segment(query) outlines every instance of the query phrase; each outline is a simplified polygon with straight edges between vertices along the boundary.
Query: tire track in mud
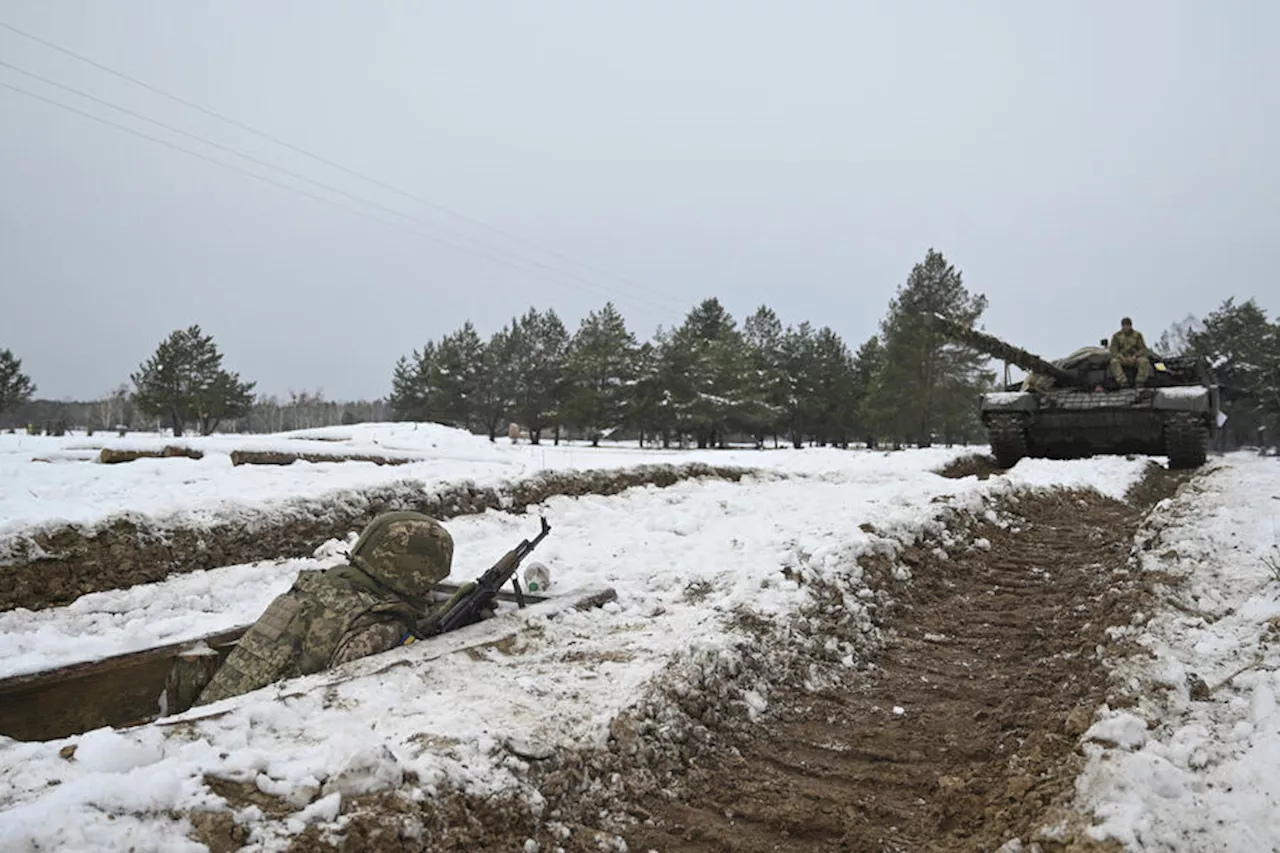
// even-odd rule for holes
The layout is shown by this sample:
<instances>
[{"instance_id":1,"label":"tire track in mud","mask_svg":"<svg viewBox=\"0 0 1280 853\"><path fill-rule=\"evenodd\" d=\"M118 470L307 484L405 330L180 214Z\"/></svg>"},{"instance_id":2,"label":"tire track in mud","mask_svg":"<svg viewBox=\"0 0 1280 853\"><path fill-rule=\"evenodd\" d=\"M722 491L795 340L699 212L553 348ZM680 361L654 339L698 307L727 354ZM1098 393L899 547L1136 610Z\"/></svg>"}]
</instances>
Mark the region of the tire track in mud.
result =
<instances>
[{"instance_id":1,"label":"tire track in mud","mask_svg":"<svg viewBox=\"0 0 1280 853\"><path fill-rule=\"evenodd\" d=\"M1188 477L1155 468L1126 504L1088 492L1062 491L1007 499L999 510L1015 518L1008 527L975 519L961 538L988 541L991 547L940 557L926 544L903 555L914 579L899 588L884 625L889 640L872 673L853 673L841 689L808 693L799 685L781 685L773 700L785 709L752 736L727 738L713 760L690 767L677 801L654 795L646 803L650 824L625 834L632 850L702 851L994 851L1013 837L1028 841L1034 830L1050 821L1067 821L1062 839L1036 839L1048 851L1111 850L1080 837L1081 820L1067 812L1082 759L1074 747L1107 693L1107 673L1097 660L1097 647L1108 643L1106 627L1128 621L1141 592L1123 573L1142 514Z\"/></svg>"},{"instance_id":2,"label":"tire track in mud","mask_svg":"<svg viewBox=\"0 0 1280 853\"><path fill-rule=\"evenodd\" d=\"M898 565L883 557L864 558L862 565L891 603L876 617L885 644L851 670L822 652L823 641L840 633L840 609L817 608L787 630L747 613L741 625L753 656L738 672L706 674L702 693L656 693L653 707L635 709L615 719L607 747L559 754L529 771L525 790L486 796L441 787L420 803L390 791L343 802L343 827L334 836L314 825L295 838L289 852L364 850L386 853L537 850L558 853L613 851L851 851L855 853L997 851L1008 839L1036 840L1044 853L1118 853L1119 847L1095 844L1082 836L1083 819L1067 811L1083 760L1075 746L1108 693L1108 674L1098 660L1110 626L1126 623L1144 600L1144 585L1127 570L1136 531L1147 510L1190 477L1154 466L1123 503L1088 491L1023 492L996 501L981 519L963 512L950 517L946 558L934 550L942 541L921 541L903 551ZM769 711L758 720L734 705L756 677L768 677ZM218 833L200 836L217 853L237 849L225 817ZM844 673L835 685L814 691L804 683L815 674ZM1055 821L1064 828L1057 839L1033 837L1035 830ZM905 565L912 575L905 583L893 575Z\"/></svg>"}]
</instances>

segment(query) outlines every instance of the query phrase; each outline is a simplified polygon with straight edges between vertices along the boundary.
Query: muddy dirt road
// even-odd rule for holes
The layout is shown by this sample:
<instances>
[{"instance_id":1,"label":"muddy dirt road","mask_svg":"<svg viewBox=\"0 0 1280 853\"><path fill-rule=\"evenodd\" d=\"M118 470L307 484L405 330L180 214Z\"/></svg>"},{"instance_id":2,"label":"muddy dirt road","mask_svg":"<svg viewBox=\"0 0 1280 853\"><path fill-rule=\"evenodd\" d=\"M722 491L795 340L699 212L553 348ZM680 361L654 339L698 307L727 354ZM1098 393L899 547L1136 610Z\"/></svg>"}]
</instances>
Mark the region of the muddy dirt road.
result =
<instances>
[{"instance_id":1,"label":"muddy dirt road","mask_svg":"<svg viewBox=\"0 0 1280 853\"><path fill-rule=\"evenodd\" d=\"M1142 592L1114 572L1124 567L1141 514L1186 477L1156 470L1124 503L1081 492L1022 498L1001 508L1013 520L1008 528L976 519L967 534L991 547L941 559L925 546L907 556L914 577L885 623L892 635L874 675L851 677L846 689L811 694L788 684L784 712L766 733L725 743L714 760L693 770L679 803L652 796L646 803L653 824L627 835L631 850L700 851L994 851L1011 838L1024 839L1069 802L1081 758L1073 748L1107 693L1106 672L1097 664L1097 646L1107 644L1106 627L1127 621ZM1068 829L1063 839L1042 842L1045 850L1105 850Z\"/></svg>"},{"instance_id":2,"label":"muddy dirt road","mask_svg":"<svg viewBox=\"0 0 1280 853\"><path fill-rule=\"evenodd\" d=\"M417 807L387 796L346 806L346 839L327 838L311 827L290 850L426 850L651 851L853 851L857 853L995 851L1014 838L1048 853L1101 853L1119 850L1086 839L1083 819L1067 811L1083 757L1075 749L1099 704L1109 698L1107 674L1099 660L1109 626L1126 623L1145 598L1141 580L1127 571L1135 534L1146 510L1189 478L1154 466L1125 503L1090 492L1058 491L1004 498L980 519L960 512L948 527L952 543L945 558L924 541L902 556L913 577L904 583L888 560L863 562L893 601L878 618L887 642L855 671L797 652L813 639L800 637L794 649L761 644L761 656L786 656L785 665L771 667L770 713L757 720L705 710L725 703L694 703L680 735L621 743L616 737L604 753L556 758L538 772L545 806L536 816L520 803L444 792ZM840 683L815 692L803 683L815 668L846 672ZM1061 827L1056 839L1036 834L1051 822Z\"/></svg>"}]
</instances>

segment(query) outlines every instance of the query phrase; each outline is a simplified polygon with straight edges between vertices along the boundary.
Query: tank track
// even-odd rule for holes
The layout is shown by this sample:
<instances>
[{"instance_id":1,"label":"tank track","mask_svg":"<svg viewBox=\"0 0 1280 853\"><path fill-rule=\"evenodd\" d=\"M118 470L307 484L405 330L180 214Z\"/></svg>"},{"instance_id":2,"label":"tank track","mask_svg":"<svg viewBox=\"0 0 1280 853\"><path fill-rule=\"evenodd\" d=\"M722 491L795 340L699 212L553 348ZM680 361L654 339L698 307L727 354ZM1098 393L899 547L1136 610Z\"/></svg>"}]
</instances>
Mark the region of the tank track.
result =
<instances>
[{"instance_id":1,"label":"tank track","mask_svg":"<svg viewBox=\"0 0 1280 853\"><path fill-rule=\"evenodd\" d=\"M1019 415L992 415L987 424L987 429L993 456L1001 468L1011 468L1021 459L1028 455L1028 445L1024 419Z\"/></svg>"},{"instance_id":2,"label":"tank track","mask_svg":"<svg viewBox=\"0 0 1280 853\"><path fill-rule=\"evenodd\" d=\"M1187 469L1199 467L1206 462L1209 436L1208 429L1200 417L1188 415L1174 415L1166 421L1164 429L1165 450L1168 457L1170 469Z\"/></svg>"}]
</instances>

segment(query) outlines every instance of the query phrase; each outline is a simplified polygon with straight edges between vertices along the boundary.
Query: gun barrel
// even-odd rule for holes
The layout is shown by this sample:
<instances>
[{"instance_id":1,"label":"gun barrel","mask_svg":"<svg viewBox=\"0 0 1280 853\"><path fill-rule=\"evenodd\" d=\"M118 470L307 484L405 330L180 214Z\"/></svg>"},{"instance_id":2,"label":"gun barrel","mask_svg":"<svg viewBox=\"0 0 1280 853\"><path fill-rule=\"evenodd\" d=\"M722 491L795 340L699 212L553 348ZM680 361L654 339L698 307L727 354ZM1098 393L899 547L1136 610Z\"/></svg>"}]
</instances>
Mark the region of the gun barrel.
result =
<instances>
[{"instance_id":1,"label":"gun barrel","mask_svg":"<svg viewBox=\"0 0 1280 853\"><path fill-rule=\"evenodd\" d=\"M950 337L994 357L1000 358L1031 372L1049 376L1064 384L1076 384L1077 380L1071 373L1026 350L1012 345L991 335L961 324L935 313L930 318Z\"/></svg>"}]
</instances>

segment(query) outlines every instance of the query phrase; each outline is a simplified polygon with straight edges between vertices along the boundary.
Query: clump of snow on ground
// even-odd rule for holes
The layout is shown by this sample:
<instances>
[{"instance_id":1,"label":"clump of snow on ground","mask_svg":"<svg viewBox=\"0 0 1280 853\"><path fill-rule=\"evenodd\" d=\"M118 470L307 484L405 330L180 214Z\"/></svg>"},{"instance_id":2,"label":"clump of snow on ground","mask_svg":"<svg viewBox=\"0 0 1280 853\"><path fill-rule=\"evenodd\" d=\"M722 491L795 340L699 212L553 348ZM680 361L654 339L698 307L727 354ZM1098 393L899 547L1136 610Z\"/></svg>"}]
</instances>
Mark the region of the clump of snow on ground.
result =
<instances>
[{"instance_id":1,"label":"clump of snow on ground","mask_svg":"<svg viewBox=\"0 0 1280 853\"><path fill-rule=\"evenodd\" d=\"M150 725L33 744L0 741L0 848L191 849L186 824L168 813L225 806L202 782L204 774L245 781L297 808L293 817L273 821L251 808L235 814L267 846L333 814L343 796L396 786L414 773L419 797L448 786L478 793L525 791L529 749L567 751L601 745L617 715L676 672L732 667L733 646L744 639L733 617L744 610L783 621L810 605L812 583L827 580L845 593L843 606L856 632L873 642L876 591L866 591L857 557L868 552L894 553L923 534L941 531L940 514L958 510L982 512L991 499L1024 487L1097 485L1120 496L1141 476L1148 462L1113 458L1067 463L1026 460L1004 476L952 480L933 473L955 453L804 451L759 452L778 470L804 473L803 477L683 482L667 488L642 487L612 497L552 498L542 508L554 530L535 555L550 568L554 593L611 586L617 601L589 612L507 609L494 620L328 672L287 682ZM0 616L0 645L17 651L13 668L62 663L195 636L251 621L301 568L332 564L344 544L335 540L312 559L220 569L129 590L88 596L73 605L33 614L17 611ZM474 578L518 540L537 533L537 515L492 512L453 519L456 579ZM768 709L768 695L747 685L740 698L751 714ZM860 651L853 639L831 652L852 662ZM491 642L468 655L446 653L479 639ZM58 752L74 744L70 760Z\"/></svg>"},{"instance_id":2,"label":"clump of snow on ground","mask_svg":"<svg viewBox=\"0 0 1280 853\"><path fill-rule=\"evenodd\" d=\"M1280 465L1273 459L1237 454L1211 463L1213 470L1184 486L1178 495L1158 505L1139 544L1142 569L1172 576L1162 591L1163 607L1140 624L1116 630L1116 634L1138 643L1148 653L1115 662L1119 688L1138 697L1137 706L1122 711L1104 708L1083 743L1090 761L1078 784L1078 807L1095 815L1094 837L1117 839L1133 850L1280 850L1280 720L1275 699L1280 688Z\"/></svg>"}]
</instances>

